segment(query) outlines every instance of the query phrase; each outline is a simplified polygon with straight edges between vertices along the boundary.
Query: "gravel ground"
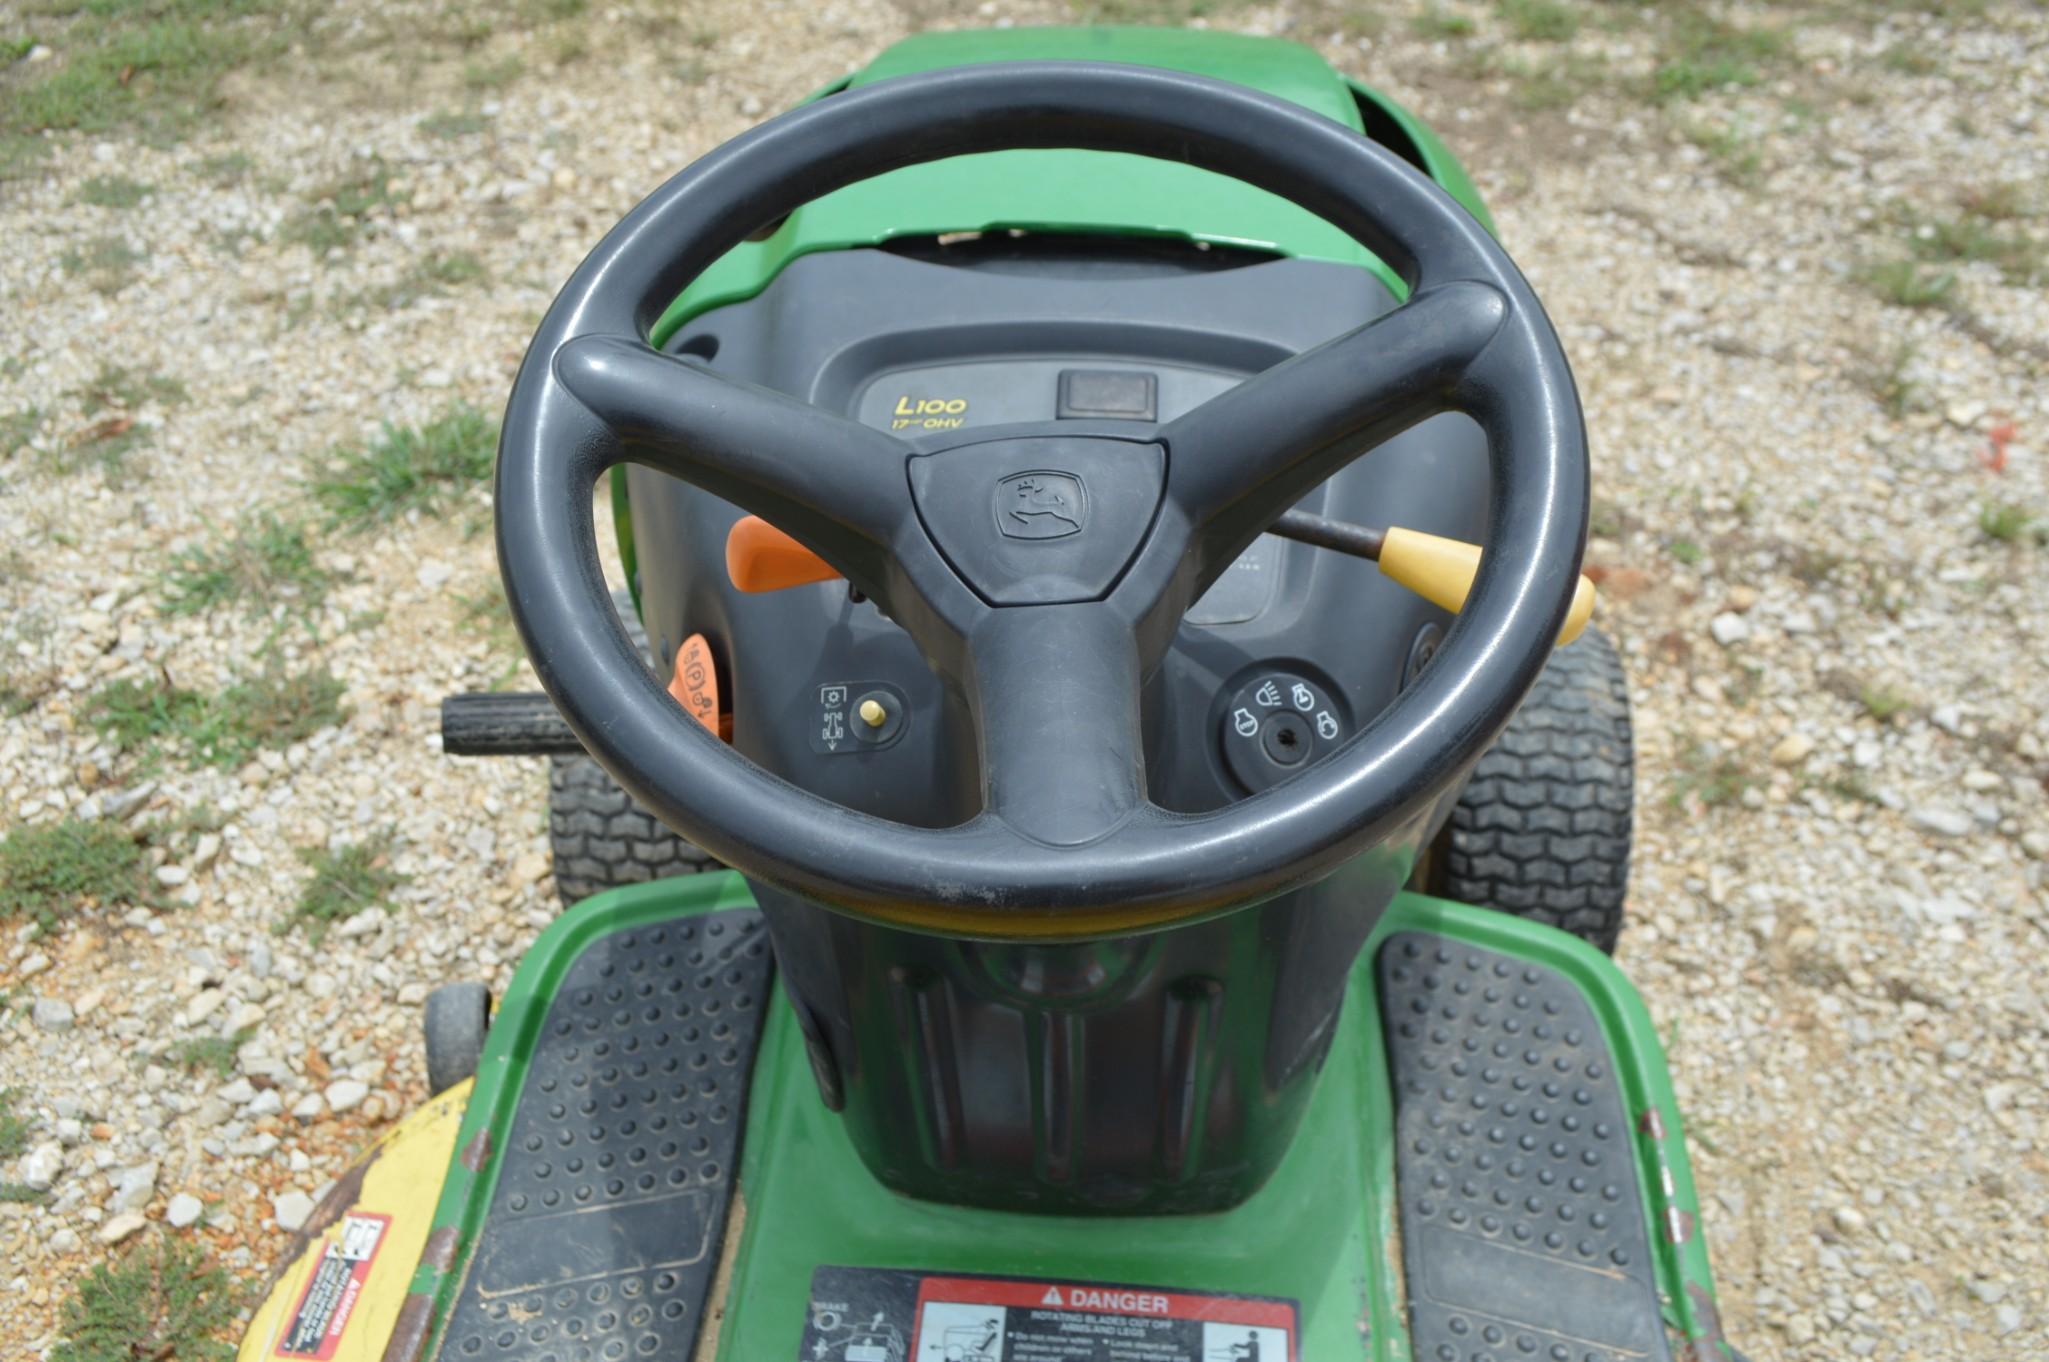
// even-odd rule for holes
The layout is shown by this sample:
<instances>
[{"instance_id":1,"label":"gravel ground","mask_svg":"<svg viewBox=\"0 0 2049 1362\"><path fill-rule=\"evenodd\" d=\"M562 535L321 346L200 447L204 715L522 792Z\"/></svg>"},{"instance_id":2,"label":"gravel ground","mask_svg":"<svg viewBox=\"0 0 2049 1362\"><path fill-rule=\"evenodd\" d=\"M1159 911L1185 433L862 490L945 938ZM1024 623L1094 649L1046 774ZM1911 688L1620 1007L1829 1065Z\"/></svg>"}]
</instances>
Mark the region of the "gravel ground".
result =
<instances>
[{"instance_id":1,"label":"gravel ground","mask_svg":"<svg viewBox=\"0 0 2049 1362\"><path fill-rule=\"evenodd\" d=\"M1985 241L2041 239L2049 203L2049 29L2038 9L1994 5L1960 20L1899 7L1726 12L1788 35L1747 84L1660 103L1654 30L1618 9L1542 38L1538 5L1366 13L1328 5L1215 8L1204 22L1298 37L1412 106L1465 157L1573 353L1592 424L1599 494L1591 554L1638 705L1641 843L1623 959L1665 1030L1691 1131L1728 1328L1754 1359L2049 1357L2049 1049L2036 961L2049 928L2049 571L2045 387L2049 307L2029 264ZM156 838L151 900L83 909L48 935L12 921L0 941L0 1087L14 1087L31 1148L0 1174L45 1194L0 1205L0 1334L31 1356L52 1346L66 1283L144 1233L199 1235L237 1273L258 1273L350 1155L425 1092L417 1003L446 978L505 978L553 907L538 762L452 763L435 750L435 703L447 691L499 683L519 666L492 624L486 489L368 531L320 531L312 550L337 583L317 608L287 598L172 615L163 576L179 549L221 545L253 507L300 516L329 451L470 402L495 413L532 324L582 251L660 177L920 25L1062 20L1062 8L693 3L686 19L612 5L449 39L452 10L337 5L293 52L229 75L220 112L182 143L66 133L26 176L0 185L1 412L34 411L0 447L0 658L13 700L0 727L0 828L84 815L142 828L210 809L218 828ZM117 678L214 690L266 665L332 668L348 717L227 769L145 762L94 731L88 697ZM324 937L277 931L309 877L302 851L363 844L390 830L403 887ZM323 255L293 223L380 164L392 178ZM1866 274L1914 251L1953 281L1931 307L1902 306L1900 279ZM152 427L117 468L76 457L113 419ZM161 381L91 410L96 374L112 363ZM228 1042L226 1072L188 1071L165 1052L206 1037ZM88 186L115 175L153 188L125 209ZM474 262L426 289L418 263L439 256Z\"/></svg>"}]
</instances>

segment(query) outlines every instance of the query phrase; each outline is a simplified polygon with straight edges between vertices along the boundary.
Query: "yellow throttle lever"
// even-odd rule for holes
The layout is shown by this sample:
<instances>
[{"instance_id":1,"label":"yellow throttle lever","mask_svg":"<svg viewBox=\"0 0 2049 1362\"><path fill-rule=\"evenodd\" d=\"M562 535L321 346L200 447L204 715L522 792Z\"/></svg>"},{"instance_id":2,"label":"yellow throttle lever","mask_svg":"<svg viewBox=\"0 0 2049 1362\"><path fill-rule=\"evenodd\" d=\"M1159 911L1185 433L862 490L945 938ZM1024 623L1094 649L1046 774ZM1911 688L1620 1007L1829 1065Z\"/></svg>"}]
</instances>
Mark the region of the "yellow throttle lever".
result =
<instances>
[{"instance_id":1,"label":"yellow throttle lever","mask_svg":"<svg viewBox=\"0 0 2049 1362\"><path fill-rule=\"evenodd\" d=\"M1446 610L1456 613L1462 608L1479 568L1483 551L1477 545L1393 526L1384 532L1378 556L1379 569L1385 576ZM1587 576L1579 576L1569 613L1557 639L1560 645L1569 644L1579 637L1589 621L1595 602L1595 586Z\"/></svg>"}]
</instances>

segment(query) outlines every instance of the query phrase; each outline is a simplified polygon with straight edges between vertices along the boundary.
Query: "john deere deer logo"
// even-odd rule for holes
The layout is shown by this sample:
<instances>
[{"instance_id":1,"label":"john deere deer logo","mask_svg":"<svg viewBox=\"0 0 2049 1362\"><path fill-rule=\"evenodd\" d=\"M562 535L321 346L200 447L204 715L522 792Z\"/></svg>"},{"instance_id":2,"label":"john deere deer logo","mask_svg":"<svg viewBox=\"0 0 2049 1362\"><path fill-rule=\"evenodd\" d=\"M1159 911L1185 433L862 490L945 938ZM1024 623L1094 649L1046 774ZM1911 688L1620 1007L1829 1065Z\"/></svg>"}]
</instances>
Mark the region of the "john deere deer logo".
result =
<instances>
[{"instance_id":1,"label":"john deere deer logo","mask_svg":"<svg viewBox=\"0 0 2049 1362\"><path fill-rule=\"evenodd\" d=\"M1053 470L1040 470L1009 475L997 482L994 493L994 508L1000 531L1008 537L1023 539L1054 539L1076 534L1084 527L1087 517L1086 492L1079 478L1067 473Z\"/></svg>"}]
</instances>

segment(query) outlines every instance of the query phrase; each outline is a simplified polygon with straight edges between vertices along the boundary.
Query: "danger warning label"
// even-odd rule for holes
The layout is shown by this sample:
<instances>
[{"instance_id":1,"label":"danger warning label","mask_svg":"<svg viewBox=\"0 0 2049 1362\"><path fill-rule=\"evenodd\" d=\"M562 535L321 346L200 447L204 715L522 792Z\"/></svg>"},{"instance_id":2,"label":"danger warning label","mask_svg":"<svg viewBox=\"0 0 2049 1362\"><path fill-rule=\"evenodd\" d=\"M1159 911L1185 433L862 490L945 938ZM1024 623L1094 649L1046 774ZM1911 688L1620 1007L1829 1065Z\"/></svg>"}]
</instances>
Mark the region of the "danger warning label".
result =
<instances>
[{"instance_id":1,"label":"danger warning label","mask_svg":"<svg viewBox=\"0 0 2049 1362\"><path fill-rule=\"evenodd\" d=\"M275 1350L276 1357L324 1361L334 1356L369 1273L379 1245L392 1220L385 1215L352 1213L343 1218L340 1234L330 1242L311 1270L295 1309L279 1335Z\"/></svg>"},{"instance_id":2,"label":"danger warning label","mask_svg":"<svg viewBox=\"0 0 2049 1362\"><path fill-rule=\"evenodd\" d=\"M1297 1362L1297 1306L1294 1301L1232 1294L1043 1279L1021 1279L823 1266L815 1271L800 1362Z\"/></svg>"}]
</instances>

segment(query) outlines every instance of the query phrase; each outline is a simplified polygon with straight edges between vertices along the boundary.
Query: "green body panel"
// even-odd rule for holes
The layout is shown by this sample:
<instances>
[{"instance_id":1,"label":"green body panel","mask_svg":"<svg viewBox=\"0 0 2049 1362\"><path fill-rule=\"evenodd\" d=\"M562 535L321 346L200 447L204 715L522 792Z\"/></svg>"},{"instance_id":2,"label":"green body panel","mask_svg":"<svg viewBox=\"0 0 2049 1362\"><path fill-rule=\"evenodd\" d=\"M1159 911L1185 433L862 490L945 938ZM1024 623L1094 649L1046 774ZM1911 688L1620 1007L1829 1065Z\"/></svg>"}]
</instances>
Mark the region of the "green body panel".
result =
<instances>
[{"instance_id":1,"label":"green body panel","mask_svg":"<svg viewBox=\"0 0 2049 1362\"><path fill-rule=\"evenodd\" d=\"M993 229L1170 237L1355 265L1371 270L1400 297L1407 288L1389 267L1323 219L1258 188L1184 164L1114 153L1036 149L959 157L903 168L832 192L798 209L763 240L744 242L713 263L670 305L653 329L652 342L663 346L691 317L756 296L794 259L813 252L871 246L896 238ZM1492 221L1462 166L1427 127L1383 94L1342 78L1311 49L1289 42L1227 33L1147 27L1059 27L936 32L915 36L890 47L859 73L814 93L810 99L908 73L987 62L1050 59L1109 61L1180 69L1246 85L1299 103L1355 130L1363 127L1355 92L1410 136L1431 176L1492 231ZM613 470L613 513L628 583L638 604L639 586L623 468Z\"/></svg>"},{"instance_id":2,"label":"green body panel","mask_svg":"<svg viewBox=\"0 0 2049 1362\"><path fill-rule=\"evenodd\" d=\"M796 1359L813 1268L822 1264L934 1269L1283 1296L1302 1303L1303 1358L1409 1358L1396 1237L1390 1089L1374 991L1373 957L1385 936L1404 929L1434 932L1559 970L1585 993L1612 1049L1628 1109L1638 1117L1638 1171L1669 1321L1684 1338L1718 1340L1711 1280L1679 1118L1658 1038L1643 1003L1611 960L1568 934L1486 910L1405 893L1395 900L1355 968L1350 1000L1296 1142L1269 1183L1238 1209L1215 1215L1143 1219L1065 1218L979 1211L908 1200L885 1190L870 1177L840 1121L820 1103L793 1013L778 989L763 1022L741 1168L744 1230L734 1256L717 1356L726 1362ZM579 952L602 935L629 927L752 904L741 877L726 871L610 891L578 904L542 934L520 967L494 1022L434 1222L459 1241L443 1268L423 1263L412 1287L432 1300L437 1329L451 1303L496 1178L497 1159L476 1151L502 1147L521 1088L526 1058L559 982Z\"/></svg>"}]
</instances>

